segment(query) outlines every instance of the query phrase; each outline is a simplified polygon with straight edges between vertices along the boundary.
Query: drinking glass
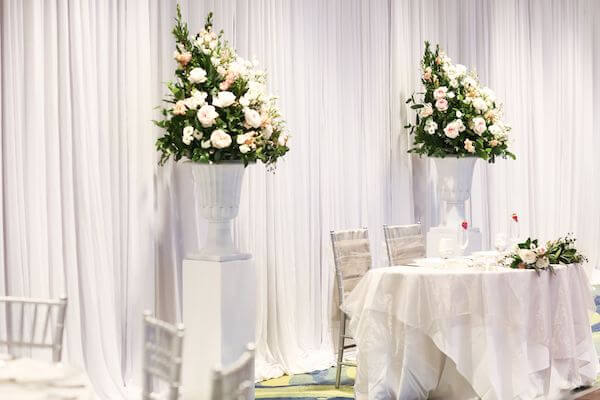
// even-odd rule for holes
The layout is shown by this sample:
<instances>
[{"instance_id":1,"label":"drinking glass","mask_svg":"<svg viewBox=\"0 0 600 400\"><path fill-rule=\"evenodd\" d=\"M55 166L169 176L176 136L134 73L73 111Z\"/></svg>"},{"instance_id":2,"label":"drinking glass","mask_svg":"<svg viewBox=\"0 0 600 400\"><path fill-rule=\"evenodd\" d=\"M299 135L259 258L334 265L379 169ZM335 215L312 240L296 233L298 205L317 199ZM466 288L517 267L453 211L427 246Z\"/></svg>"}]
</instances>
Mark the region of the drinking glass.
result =
<instances>
[{"instance_id":1,"label":"drinking glass","mask_svg":"<svg viewBox=\"0 0 600 400\"><path fill-rule=\"evenodd\" d=\"M438 245L438 249L439 253L442 258L446 259L453 256L455 252L456 242L456 241L451 238L441 238Z\"/></svg>"},{"instance_id":2,"label":"drinking glass","mask_svg":"<svg viewBox=\"0 0 600 400\"><path fill-rule=\"evenodd\" d=\"M507 235L504 233L497 233L495 237L494 246L497 251L501 253L502 252L506 250L508 243Z\"/></svg>"}]
</instances>

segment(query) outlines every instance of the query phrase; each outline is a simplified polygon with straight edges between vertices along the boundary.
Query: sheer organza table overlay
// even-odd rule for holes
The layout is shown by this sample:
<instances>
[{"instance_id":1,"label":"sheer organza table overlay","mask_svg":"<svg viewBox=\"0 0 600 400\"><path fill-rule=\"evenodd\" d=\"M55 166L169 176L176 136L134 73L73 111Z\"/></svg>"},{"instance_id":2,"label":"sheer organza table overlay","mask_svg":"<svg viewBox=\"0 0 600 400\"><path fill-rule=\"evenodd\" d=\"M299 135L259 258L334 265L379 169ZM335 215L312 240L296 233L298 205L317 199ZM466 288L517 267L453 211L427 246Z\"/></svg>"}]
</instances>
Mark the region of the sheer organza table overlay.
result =
<instances>
[{"instance_id":1,"label":"sheer organza table overlay","mask_svg":"<svg viewBox=\"0 0 600 400\"><path fill-rule=\"evenodd\" d=\"M62 363L56 364L25 358L21 358L13 360L0 356L0 399L23 400L91 400L95 398L87 375L82 371Z\"/></svg>"},{"instance_id":2,"label":"sheer organza table overlay","mask_svg":"<svg viewBox=\"0 0 600 400\"><path fill-rule=\"evenodd\" d=\"M588 280L583 269L577 266L556 267L554 276L545 271L538 276L534 270L512 270L501 268L454 268L398 266L371 270L345 300L344 310L351 318L350 327L358 345L358 369L355 390L357 399L401 399L436 398L530 399L539 396L554 397L571 388L593 382L599 370L598 360L592 341L588 312L594 305Z\"/></svg>"}]
</instances>

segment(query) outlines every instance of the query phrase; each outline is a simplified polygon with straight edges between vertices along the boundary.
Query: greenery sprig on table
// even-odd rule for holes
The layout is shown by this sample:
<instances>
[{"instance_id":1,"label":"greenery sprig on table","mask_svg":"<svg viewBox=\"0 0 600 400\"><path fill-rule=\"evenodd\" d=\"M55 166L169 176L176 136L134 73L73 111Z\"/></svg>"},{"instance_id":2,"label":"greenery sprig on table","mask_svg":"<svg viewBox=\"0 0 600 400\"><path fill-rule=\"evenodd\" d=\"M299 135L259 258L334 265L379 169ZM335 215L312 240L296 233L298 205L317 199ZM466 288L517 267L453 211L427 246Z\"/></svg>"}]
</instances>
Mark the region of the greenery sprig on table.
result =
<instances>
[{"instance_id":1,"label":"greenery sprig on table","mask_svg":"<svg viewBox=\"0 0 600 400\"><path fill-rule=\"evenodd\" d=\"M424 87L424 92L413 94L406 102L412 109L417 111L414 124L409 124L405 126L414 137L414 145L409 152L432 157L479 157L491 163L498 157L515 159L515 155L509 150L509 135L510 127L502 122L502 106L497 102L495 93L489 88L480 86L477 76L474 71L468 71L464 65L452 63L450 58L437 45L433 51L429 42L425 42L425 49L421 64L422 70L421 81Z\"/></svg>"},{"instance_id":2,"label":"greenery sprig on table","mask_svg":"<svg viewBox=\"0 0 600 400\"><path fill-rule=\"evenodd\" d=\"M222 31L218 34L213 31L212 12L207 17L204 30L190 38L188 26L183 19L178 5L176 23L172 32L177 43L174 57L177 62L174 81L167 84L169 95L164 101L167 105L161 109L163 119L153 122L165 131L156 142L157 150L161 153L160 164L164 164L171 156L177 161L185 157L193 162L214 163L230 160L240 161L246 164L259 160L266 164L272 164L288 151L288 134L276 103L276 98L266 91L266 73L259 69L256 62L250 62L238 56L233 48L224 40Z\"/></svg>"},{"instance_id":3,"label":"greenery sprig on table","mask_svg":"<svg viewBox=\"0 0 600 400\"><path fill-rule=\"evenodd\" d=\"M587 261L587 258L576 249L574 245L576 241L572 234L570 234L553 241L548 241L545 246L538 246L538 240L529 238L525 241L517 244L515 248L505 256L504 263L511 268L522 269L535 269L538 273L543 270L547 269L554 273L552 265L567 264L580 264Z\"/></svg>"}]
</instances>

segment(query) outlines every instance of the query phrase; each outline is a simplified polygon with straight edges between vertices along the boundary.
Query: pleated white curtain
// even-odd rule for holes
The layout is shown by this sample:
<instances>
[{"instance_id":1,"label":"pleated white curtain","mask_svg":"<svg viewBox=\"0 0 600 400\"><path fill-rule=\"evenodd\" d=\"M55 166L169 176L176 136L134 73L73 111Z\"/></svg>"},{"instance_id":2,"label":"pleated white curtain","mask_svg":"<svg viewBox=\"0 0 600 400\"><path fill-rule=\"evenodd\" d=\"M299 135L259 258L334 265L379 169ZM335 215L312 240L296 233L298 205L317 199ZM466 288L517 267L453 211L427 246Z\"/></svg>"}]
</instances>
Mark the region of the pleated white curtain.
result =
<instances>
[{"instance_id":1,"label":"pleated white curtain","mask_svg":"<svg viewBox=\"0 0 600 400\"><path fill-rule=\"evenodd\" d=\"M200 29L207 11L215 11L215 22L245 58L255 56L269 72L271 89L281 97L281 105L292 135L292 150L273 175L260 164L249 168L235 231L239 246L254 254L258 272L258 366L259 378L323 367L332 361L329 318L333 276L328 230L369 226L376 263L381 264L381 224L423 221L427 227L437 221L434 176L426 160L406 157L407 139L402 128L409 115L403 102L418 82L418 64L425 38L443 45L454 60L477 68L483 81L505 101L506 120L512 124L518 160L476 167L473 202L474 225L481 227L487 244L496 232L507 228L510 212L519 212L524 230L545 239L573 230L595 266L600 258L599 157L594 153L600 144L600 96L599 3L593 0L465 1L375 0L291 1L266 0L190 1L180 2L193 31ZM1 166L0 293L37 296L69 295L67 351L70 362L86 366L102 399L120 399L139 378L141 312L148 307L167 320L180 320L180 262L204 236L204 224L195 216L193 180L183 164L157 168L153 141L159 132L150 122L164 92L163 83L173 77L171 26L176 9L173 1L130 0L82 1L3 0L0 4Z\"/></svg>"},{"instance_id":2,"label":"pleated white curtain","mask_svg":"<svg viewBox=\"0 0 600 400\"><path fill-rule=\"evenodd\" d=\"M64 293L69 297L66 332L66 355L73 364L86 366L100 397L108 399L125 398L124 381L133 374L132 364L139 368L141 353L141 313L144 308L153 309L155 250L152 215L154 207L153 182L155 157L150 122L155 101L150 92L152 77L150 46L140 44L149 37L148 5L138 1L21 1L3 0L1 5L2 79L2 206L3 256L0 261L1 293L39 297L56 297Z\"/></svg>"},{"instance_id":3,"label":"pleated white curtain","mask_svg":"<svg viewBox=\"0 0 600 400\"><path fill-rule=\"evenodd\" d=\"M187 167L173 164L157 169L153 141L159 132L150 122L165 91L163 83L173 77L173 41L170 32L175 11L174 1L2 1L2 123L2 187L4 255L0 269L0 293L33 296L69 295L67 334L68 359L73 363L86 366L101 399L124 398L139 379L141 312L152 308L165 320L181 319L181 260L196 249L204 234L204 224L196 215L193 184ZM381 247L383 222L412 222L406 154L397 150L398 122L390 113L389 1L181 1L183 11L194 32L200 28L208 11L215 11L215 26L223 29L243 57L256 57L269 72L271 89L280 96L282 108L293 137L292 150L272 174L259 164L249 168L243 193L242 208L235 229L238 245L254 254L258 272L258 378L328 367L333 360L329 321L333 276L328 230L370 226L376 254Z\"/></svg>"},{"instance_id":4,"label":"pleated white curtain","mask_svg":"<svg viewBox=\"0 0 600 400\"><path fill-rule=\"evenodd\" d=\"M425 40L441 44L453 60L476 69L483 83L495 90L505 109L505 121L513 127L515 161L499 161L491 166L479 161L474 177L472 207L474 225L482 229L485 244L491 245L497 232L508 232L511 213L516 212L521 218L521 232L545 241L573 231L590 260L588 271L597 266L600 258L600 162L597 151L600 145L600 31L597 22L600 15L600 2L592 0L464 1L407 0L392 2L392 61L396 92L405 98L417 87L419 62ZM437 224L438 206L435 190L435 169L427 159L412 158L415 216L428 226ZM406 120L406 109L401 117Z\"/></svg>"}]
</instances>

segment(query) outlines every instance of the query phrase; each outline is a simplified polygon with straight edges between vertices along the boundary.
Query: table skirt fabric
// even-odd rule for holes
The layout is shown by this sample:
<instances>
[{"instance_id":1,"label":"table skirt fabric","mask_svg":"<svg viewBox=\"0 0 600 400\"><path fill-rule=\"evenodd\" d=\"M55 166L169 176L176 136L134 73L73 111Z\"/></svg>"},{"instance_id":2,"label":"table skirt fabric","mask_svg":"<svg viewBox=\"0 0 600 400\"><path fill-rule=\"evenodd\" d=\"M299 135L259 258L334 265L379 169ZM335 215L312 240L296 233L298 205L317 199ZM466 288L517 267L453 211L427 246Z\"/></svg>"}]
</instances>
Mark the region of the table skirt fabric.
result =
<instances>
[{"instance_id":1,"label":"table skirt fabric","mask_svg":"<svg viewBox=\"0 0 600 400\"><path fill-rule=\"evenodd\" d=\"M423 267L397 267L374 269L368 273L346 300L343 309L351 317L350 328L358 345L358 370L355 390L357 398L382 399L409 399L436 398L531 399L541 396L548 398L559 396L562 391L594 382L600 367L592 340L587 310L595 310L588 280L583 269L577 266L557 267L554 276L546 271L539 275L533 270L511 270L483 271L472 268L450 269Z\"/></svg>"}]
</instances>

